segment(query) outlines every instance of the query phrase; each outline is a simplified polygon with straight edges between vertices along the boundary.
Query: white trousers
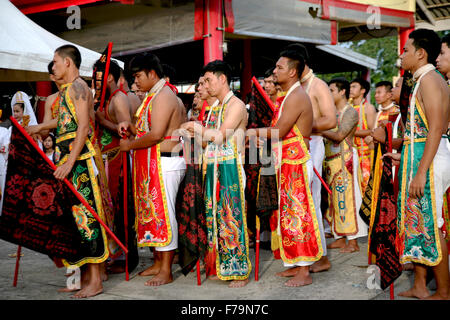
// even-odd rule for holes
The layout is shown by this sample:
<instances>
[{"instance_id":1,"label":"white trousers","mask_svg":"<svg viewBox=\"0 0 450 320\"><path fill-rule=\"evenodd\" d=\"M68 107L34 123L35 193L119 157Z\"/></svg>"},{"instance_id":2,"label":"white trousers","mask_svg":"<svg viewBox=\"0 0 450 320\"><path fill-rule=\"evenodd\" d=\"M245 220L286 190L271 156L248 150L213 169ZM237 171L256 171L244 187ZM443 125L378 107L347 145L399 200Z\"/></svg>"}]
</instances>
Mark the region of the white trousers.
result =
<instances>
[{"instance_id":1,"label":"white trousers","mask_svg":"<svg viewBox=\"0 0 450 320\"><path fill-rule=\"evenodd\" d=\"M356 148L353 148L353 181L355 192L356 219L358 230L356 234L351 236L347 236L347 240L353 240L358 238L363 237L368 235L368 227L362 219L359 214L360 209L362 202L362 196L358 179L358 172L359 162L357 150ZM334 230L332 230L335 239L339 239L343 237L335 234Z\"/></svg>"},{"instance_id":2,"label":"white trousers","mask_svg":"<svg viewBox=\"0 0 450 320\"><path fill-rule=\"evenodd\" d=\"M435 156L433 160L434 174L434 181L436 202L437 218L438 229L443 226L444 222L442 214L443 202L443 198L445 193L450 186L450 148L448 144L448 139L442 137L439 146Z\"/></svg>"},{"instance_id":3,"label":"white trousers","mask_svg":"<svg viewBox=\"0 0 450 320\"><path fill-rule=\"evenodd\" d=\"M314 203L317 218L318 222L321 241L323 249L323 256L327 256L327 246L324 229L324 225L323 218L321 210L321 192L322 184L320 180L317 175L313 172L308 174L312 196ZM322 174L322 168L325 155L325 147L323 141L323 137L311 135L310 150L312 162L314 167L321 176Z\"/></svg>"},{"instance_id":4,"label":"white trousers","mask_svg":"<svg viewBox=\"0 0 450 320\"><path fill-rule=\"evenodd\" d=\"M178 248L178 227L176 219L176 199L179 186L186 172L186 164L183 157L161 157L161 165L164 187L165 188L170 227L172 231L172 240L168 245L161 247L155 247L155 251L171 251Z\"/></svg>"}]
</instances>

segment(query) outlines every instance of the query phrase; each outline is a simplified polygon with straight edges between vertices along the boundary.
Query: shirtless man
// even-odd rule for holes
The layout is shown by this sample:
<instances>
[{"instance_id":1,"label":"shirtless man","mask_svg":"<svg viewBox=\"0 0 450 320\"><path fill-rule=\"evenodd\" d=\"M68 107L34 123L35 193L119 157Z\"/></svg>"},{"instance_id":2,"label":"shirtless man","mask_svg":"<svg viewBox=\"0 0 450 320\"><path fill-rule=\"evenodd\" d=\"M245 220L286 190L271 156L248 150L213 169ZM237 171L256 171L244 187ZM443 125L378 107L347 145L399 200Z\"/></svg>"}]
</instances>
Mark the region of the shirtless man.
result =
<instances>
[{"instance_id":1,"label":"shirtless man","mask_svg":"<svg viewBox=\"0 0 450 320\"><path fill-rule=\"evenodd\" d=\"M135 197L135 207L137 218L138 246L155 247L154 264L145 270L141 276L155 276L144 285L155 286L171 283L173 279L171 267L178 244L178 230L175 212L175 204L177 191L185 172L186 166L184 158L180 156L181 145L179 141L170 138L186 119L185 109L178 102L177 97L163 78L162 69L158 58L152 54L143 54L134 57L130 63L130 71L135 78L135 83L141 91L148 93L143 102L137 111L137 119L136 126L126 121L118 125L119 132L126 132L136 138L123 139L119 142L121 151L133 150L133 169ZM150 163L157 163L156 167L150 167Z\"/></svg>"},{"instance_id":2,"label":"shirtless man","mask_svg":"<svg viewBox=\"0 0 450 320\"><path fill-rule=\"evenodd\" d=\"M415 266L414 272L415 276L413 288L398 295L409 297L436 299L449 299L449 278L447 246L441 229L444 224L442 214L443 196L450 184L450 168L449 164L450 152L446 145L448 138L446 133L450 120L450 92L447 84L441 75L437 73L434 64L441 49L440 39L434 31L425 29L416 29L410 34L400 57L402 68L412 73L415 85L410 101L402 154L388 154L384 155L400 161L399 173L399 183L400 191L398 197L398 219L400 247L400 263L413 262ZM427 267L432 267L437 287L435 294L431 296L426 285ZM408 221L413 220L418 222L413 224Z\"/></svg>"},{"instance_id":3,"label":"shirtless man","mask_svg":"<svg viewBox=\"0 0 450 320\"><path fill-rule=\"evenodd\" d=\"M44 115L43 122L37 125L28 126L24 129L32 136L35 136L42 141L42 136L48 136L49 130L57 128L58 103L57 99L59 98L61 86L63 83L61 79L57 79L54 74L52 69L53 67L53 61L51 61L48 66L48 69L50 80L54 82L58 90L58 91L48 96L45 102L45 111Z\"/></svg>"},{"instance_id":4,"label":"shirtless man","mask_svg":"<svg viewBox=\"0 0 450 320\"><path fill-rule=\"evenodd\" d=\"M362 195L358 179L358 156L356 148L354 148L354 137L358 122L358 113L348 102L350 87L349 82L342 78L336 78L331 80L329 86L336 106L338 122L337 131L329 130L321 133L326 138L325 145L325 165L327 174L326 179L332 191L330 199L328 220L331 220L331 226L333 234L336 240L327 247L331 249L341 248L340 253L350 253L360 251L357 240L360 237L367 236L367 226L361 218L359 214L362 201ZM349 241L346 245L346 237ZM345 199L345 201L340 201L340 199ZM345 183L343 186L341 180Z\"/></svg>"},{"instance_id":5,"label":"shirtless man","mask_svg":"<svg viewBox=\"0 0 450 320\"><path fill-rule=\"evenodd\" d=\"M117 84L126 94L128 99L131 110L132 120L135 114L142 101L129 87L129 85L124 73L124 70L120 69L120 76Z\"/></svg>"},{"instance_id":6,"label":"shirtless man","mask_svg":"<svg viewBox=\"0 0 450 320\"><path fill-rule=\"evenodd\" d=\"M323 250L314 203L310 201L311 195L309 179L313 174L313 166L309 151L309 138L312 132L313 120L313 112L310 98L300 84L299 79L304 70L304 61L298 48L289 46L281 52L274 71L274 80L280 85L283 92L287 92L285 97L280 100L280 109L270 128L248 129L247 136L265 136L269 139L275 138L277 133L282 140L281 153L277 161L277 173L281 171L281 177L278 173L280 199L279 210L274 212L271 225L279 225L273 230L272 238L272 249L279 250L285 267L291 268L276 275L280 276L293 277L284 284L290 287L304 286L311 284L310 266L322 257ZM311 235L307 240L300 235L307 231ZM288 220L297 221L292 226L282 222ZM309 195L300 199L294 195L303 194ZM293 154L291 150L297 150Z\"/></svg>"},{"instance_id":7,"label":"shirtless man","mask_svg":"<svg viewBox=\"0 0 450 320\"><path fill-rule=\"evenodd\" d=\"M210 109L204 126L192 121L184 124L182 128L202 139L206 144L205 152L207 165L205 180L205 204L212 203L212 207L206 206L206 219L213 223L207 225L207 235L208 243L207 256L205 260L206 274L214 279L231 280L230 287L241 287L247 285L251 267L249 256L249 244L246 217L244 192L245 186L245 174L242 162L242 156L244 152L245 131L247 124L247 113L244 103L230 91L231 67L223 61L217 60L206 65L203 69L203 79L205 88L211 98L219 100L218 107ZM215 195L220 192L220 201ZM217 185L221 188L216 190Z\"/></svg>"},{"instance_id":8,"label":"shirtless man","mask_svg":"<svg viewBox=\"0 0 450 320\"><path fill-rule=\"evenodd\" d=\"M329 87L325 82L314 75L313 71L309 66L309 56L306 47L300 44L292 44L291 47L297 47L305 61L305 68L300 78L301 85L310 98L312 104L313 114L313 122L310 146L310 152L314 167L322 177L322 166L325 155L323 139L320 132L336 127L336 109ZM323 254L322 258L311 266L310 271L315 272L327 271L331 268L331 263L327 257L327 253L325 233L321 208L321 191L322 183L317 175L313 174L310 178L311 184L311 190L319 225L323 250Z\"/></svg>"},{"instance_id":9,"label":"shirtless man","mask_svg":"<svg viewBox=\"0 0 450 320\"><path fill-rule=\"evenodd\" d=\"M371 162L370 155L370 151L373 147L372 138L368 138L369 145L364 139L370 135L375 125L376 114L376 110L374 106L366 101L366 97L370 89L370 85L365 79L357 78L352 80L350 86L350 98L354 108L359 112L359 121L357 130L355 134L355 142L358 153L362 176L361 183L361 192L364 194L370 175L370 168Z\"/></svg>"},{"instance_id":10,"label":"shirtless man","mask_svg":"<svg viewBox=\"0 0 450 320\"><path fill-rule=\"evenodd\" d=\"M55 178L62 180L66 178L74 183L75 187L91 205L92 209L96 211L100 218L104 220L101 200L99 196L100 192L95 173L93 157L95 150L91 143L93 132L91 124L95 118L92 94L85 81L79 77L79 69L81 62L81 55L78 49L72 45L65 45L55 50L52 69L56 78L62 80L63 86L61 92L61 102L59 106L60 111L57 119L55 161L57 168L54 173ZM86 276L88 283L78 292L73 296L80 298L95 296L103 291L102 281L100 273L100 266L108 257L106 234L98 221L86 210L86 223L83 227L98 235L95 239L85 232L80 234L82 240L81 245L86 256L76 261L62 260L65 266L74 265L78 266L87 265ZM64 137L59 142L58 137Z\"/></svg>"},{"instance_id":11,"label":"shirtless man","mask_svg":"<svg viewBox=\"0 0 450 320\"><path fill-rule=\"evenodd\" d=\"M129 102L129 98L125 92L119 88L117 84L121 75L121 69L115 61L111 61L108 76L106 80L107 99L102 110L97 109L96 114L97 129L96 133L98 146L103 158L105 157L108 164L105 168L106 169L107 183L113 207L112 213L108 220L109 223L122 243L126 243L125 239L124 220L123 194L122 189L124 176L123 167L123 154L119 151L120 137L118 134L118 124L122 122L131 122L132 116ZM135 242L134 244L135 235L133 226L135 221L133 212L129 212L131 208L128 212L128 248L129 252L128 267L128 271L131 273L138 263L138 254ZM109 265L109 273L118 273L125 272L125 257L113 239L109 239L109 244L110 256L114 262ZM128 199L130 205L133 198Z\"/></svg>"},{"instance_id":12,"label":"shirtless man","mask_svg":"<svg viewBox=\"0 0 450 320\"><path fill-rule=\"evenodd\" d=\"M273 72L275 68L273 67L266 71L264 79L264 84L263 88L270 98L274 106L276 102L278 95L278 91L276 85L274 81Z\"/></svg>"}]
</instances>

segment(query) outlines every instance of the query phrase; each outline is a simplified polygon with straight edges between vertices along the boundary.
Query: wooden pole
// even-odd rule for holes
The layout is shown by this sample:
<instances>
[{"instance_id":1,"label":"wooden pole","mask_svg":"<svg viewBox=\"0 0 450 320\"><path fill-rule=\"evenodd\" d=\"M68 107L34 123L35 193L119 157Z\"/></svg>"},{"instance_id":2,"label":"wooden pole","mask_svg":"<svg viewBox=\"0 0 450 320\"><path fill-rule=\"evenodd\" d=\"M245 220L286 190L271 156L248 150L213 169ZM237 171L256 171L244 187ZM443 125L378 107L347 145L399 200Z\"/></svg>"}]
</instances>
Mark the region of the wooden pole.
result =
<instances>
[{"instance_id":1,"label":"wooden pole","mask_svg":"<svg viewBox=\"0 0 450 320\"><path fill-rule=\"evenodd\" d=\"M256 214L256 239L255 248L256 252L255 263L255 281L258 281L259 279L259 268L260 248L260 220L258 216Z\"/></svg>"},{"instance_id":2,"label":"wooden pole","mask_svg":"<svg viewBox=\"0 0 450 320\"><path fill-rule=\"evenodd\" d=\"M125 245L128 250L128 211L127 213L128 205L128 195L127 182L128 175L127 177L128 169L127 162L128 152L123 152L123 199L124 225L125 241ZM125 267L126 281L129 281L129 272L128 268L129 258L128 253L125 253Z\"/></svg>"}]
</instances>

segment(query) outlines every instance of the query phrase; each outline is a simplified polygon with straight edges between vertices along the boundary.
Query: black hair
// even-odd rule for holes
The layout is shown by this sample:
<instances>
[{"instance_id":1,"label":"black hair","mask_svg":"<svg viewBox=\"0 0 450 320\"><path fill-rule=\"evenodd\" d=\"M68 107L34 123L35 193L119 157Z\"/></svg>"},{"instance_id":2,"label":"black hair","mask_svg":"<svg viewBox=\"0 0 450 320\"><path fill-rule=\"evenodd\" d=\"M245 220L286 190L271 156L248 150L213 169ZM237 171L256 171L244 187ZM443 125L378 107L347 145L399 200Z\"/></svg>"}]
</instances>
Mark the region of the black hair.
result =
<instances>
[{"instance_id":1,"label":"black hair","mask_svg":"<svg viewBox=\"0 0 450 320\"><path fill-rule=\"evenodd\" d=\"M264 77L267 78L268 78L273 75L273 74L275 67L272 67L267 70L266 71L264 74Z\"/></svg>"},{"instance_id":2,"label":"black hair","mask_svg":"<svg viewBox=\"0 0 450 320\"><path fill-rule=\"evenodd\" d=\"M389 81L379 81L381 82L376 83L375 87L378 88L378 87L382 87L384 86L388 92L391 91L391 90L393 87L392 83Z\"/></svg>"},{"instance_id":3,"label":"black hair","mask_svg":"<svg viewBox=\"0 0 450 320\"><path fill-rule=\"evenodd\" d=\"M62 57L65 58L67 57L71 59L75 65L77 69L79 69L81 64L82 59L81 58L81 54L78 48L73 45L63 45L55 50L56 53Z\"/></svg>"},{"instance_id":4,"label":"black hair","mask_svg":"<svg viewBox=\"0 0 450 320\"><path fill-rule=\"evenodd\" d=\"M24 103L20 102L17 102L12 106L19 105L21 108L23 112L25 109Z\"/></svg>"},{"instance_id":5,"label":"black hair","mask_svg":"<svg viewBox=\"0 0 450 320\"><path fill-rule=\"evenodd\" d=\"M159 58L155 55L151 53L142 53L144 54L139 54L132 58L129 64L129 72L133 75L138 72L144 71L148 74L152 70L154 70L156 74L159 78L163 78L164 74L162 68Z\"/></svg>"},{"instance_id":6,"label":"black hair","mask_svg":"<svg viewBox=\"0 0 450 320\"><path fill-rule=\"evenodd\" d=\"M291 49L296 50L303 59L305 64L306 65L310 66L310 60L309 55L307 49L303 44L297 43L292 43L287 46L286 49Z\"/></svg>"},{"instance_id":7,"label":"black hair","mask_svg":"<svg viewBox=\"0 0 450 320\"><path fill-rule=\"evenodd\" d=\"M52 146L53 149L55 149L56 145L56 139L54 134L50 132L48 136L43 140L45 140L49 137L51 137L53 145ZM43 146L45 149L44 145Z\"/></svg>"},{"instance_id":8,"label":"black hair","mask_svg":"<svg viewBox=\"0 0 450 320\"><path fill-rule=\"evenodd\" d=\"M298 78L300 78L304 70L305 66L305 61L301 54L300 50L299 50L298 46L294 46L294 44L287 46L286 48L282 50L279 56L282 57L288 58L290 60L288 64L290 68L294 68L296 69L298 74Z\"/></svg>"},{"instance_id":9,"label":"black hair","mask_svg":"<svg viewBox=\"0 0 450 320\"><path fill-rule=\"evenodd\" d=\"M354 78L349 84L356 83L360 84L361 88L364 89L365 89L364 98L366 97L369 92L370 88L370 83L367 81L361 78Z\"/></svg>"},{"instance_id":10,"label":"black hair","mask_svg":"<svg viewBox=\"0 0 450 320\"><path fill-rule=\"evenodd\" d=\"M436 32L432 30L426 29L417 29L409 34L409 38L413 40L413 44L416 49L424 49L427 53L428 57L427 58L427 62L436 65L436 60L441 50L441 40Z\"/></svg>"},{"instance_id":11,"label":"black hair","mask_svg":"<svg viewBox=\"0 0 450 320\"><path fill-rule=\"evenodd\" d=\"M54 75L54 73L52 69L54 64L54 63L52 60L48 65L48 72L50 75Z\"/></svg>"},{"instance_id":12,"label":"black hair","mask_svg":"<svg viewBox=\"0 0 450 320\"><path fill-rule=\"evenodd\" d=\"M450 49L450 33L447 34L443 36L441 41L442 43L446 43L447 47L449 47Z\"/></svg>"},{"instance_id":13,"label":"black hair","mask_svg":"<svg viewBox=\"0 0 450 320\"><path fill-rule=\"evenodd\" d=\"M203 67L202 72L202 76L207 72L211 72L217 76L219 76L223 74L226 77L228 85L230 85L231 77L232 70L229 64L221 60L216 60L209 63Z\"/></svg>"},{"instance_id":14,"label":"black hair","mask_svg":"<svg viewBox=\"0 0 450 320\"><path fill-rule=\"evenodd\" d=\"M198 92L199 84L198 82L196 83L194 89L195 87L195 92Z\"/></svg>"},{"instance_id":15,"label":"black hair","mask_svg":"<svg viewBox=\"0 0 450 320\"><path fill-rule=\"evenodd\" d=\"M345 95L347 99L349 99L350 93L350 82L346 79L342 77L337 77L339 78L334 78L331 80L330 81L328 85L335 84L339 91L344 90L345 90Z\"/></svg>"},{"instance_id":16,"label":"black hair","mask_svg":"<svg viewBox=\"0 0 450 320\"><path fill-rule=\"evenodd\" d=\"M173 83L175 81L176 73L175 69L172 66L165 64L160 65L162 66L163 73L163 77L168 77L170 81L170 83Z\"/></svg>"},{"instance_id":17,"label":"black hair","mask_svg":"<svg viewBox=\"0 0 450 320\"><path fill-rule=\"evenodd\" d=\"M117 83L120 77L121 73L121 69L119 65L118 65L116 61L112 60L110 62L109 71L109 75L110 73L113 77L115 82Z\"/></svg>"}]
</instances>

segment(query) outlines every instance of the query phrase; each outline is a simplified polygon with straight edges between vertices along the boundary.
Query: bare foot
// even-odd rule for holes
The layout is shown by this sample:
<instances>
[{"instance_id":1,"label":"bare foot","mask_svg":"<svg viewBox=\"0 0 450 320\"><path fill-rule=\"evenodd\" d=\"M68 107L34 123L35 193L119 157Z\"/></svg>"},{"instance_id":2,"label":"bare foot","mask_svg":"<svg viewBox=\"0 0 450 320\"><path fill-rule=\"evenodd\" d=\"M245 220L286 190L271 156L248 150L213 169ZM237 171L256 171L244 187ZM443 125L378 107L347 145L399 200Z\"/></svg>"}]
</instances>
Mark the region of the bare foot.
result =
<instances>
[{"instance_id":1,"label":"bare foot","mask_svg":"<svg viewBox=\"0 0 450 320\"><path fill-rule=\"evenodd\" d=\"M228 287L231 288L239 288L243 287L248 284L249 280L247 279L243 280L235 280L231 281L231 282Z\"/></svg>"},{"instance_id":2,"label":"bare foot","mask_svg":"<svg viewBox=\"0 0 450 320\"><path fill-rule=\"evenodd\" d=\"M299 267L292 267L282 272L280 272L276 273L277 276L282 277L293 277L298 273Z\"/></svg>"},{"instance_id":3,"label":"bare foot","mask_svg":"<svg viewBox=\"0 0 450 320\"><path fill-rule=\"evenodd\" d=\"M398 294L399 296L415 298L422 299L424 299L430 296L430 295L429 291L425 288L420 288L414 287L406 291L402 292Z\"/></svg>"},{"instance_id":4,"label":"bare foot","mask_svg":"<svg viewBox=\"0 0 450 320\"><path fill-rule=\"evenodd\" d=\"M354 240L350 240L348 244L343 248L340 251L340 253L348 253L359 252L360 250L359 246L358 245Z\"/></svg>"},{"instance_id":5,"label":"bare foot","mask_svg":"<svg viewBox=\"0 0 450 320\"><path fill-rule=\"evenodd\" d=\"M160 265L158 265L154 264L145 270L137 274L140 276L146 276L157 275L160 271Z\"/></svg>"},{"instance_id":6,"label":"bare foot","mask_svg":"<svg viewBox=\"0 0 450 320\"><path fill-rule=\"evenodd\" d=\"M316 262L312 265L310 267L310 272L315 273L326 271L327 271L331 268L331 264L327 256L323 256L320 260Z\"/></svg>"},{"instance_id":7,"label":"bare foot","mask_svg":"<svg viewBox=\"0 0 450 320\"><path fill-rule=\"evenodd\" d=\"M346 244L346 240L345 238L341 238L336 240L335 241L328 245L327 246L328 249L333 249L344 248Z\"/></svg>"},{"instance_id":8,"label":"bare foot","mask_svg":"<svg viewBox=\"0 0 450 320\"><path fill-rule=\"evenodd\" d=\"M146 282L145 283L146 286L158 286L166 284L173 282L173 277L171 272L165 272L161 271L151 279Z\"/></svg>"},{"instance_id":9,"label":"bare foot","mask_svg":"<svg viewBox=\"0 0 450 320\"><path fill-rule=\"evenodd\" d=\"M108 273L111 274L116 274L123 273L127 270L125 270L125 266L116 264L115 264L108 268Z\"/></svg>"},{"instance_id":10,"label":"bare foot","mask_svg":"<svg viewBox=\"0 0 450 320\"><path fill-rule=\"evenodd\" d=\"M436 293L424 299L425 300L450 300L450 296L448 294L443 296L443 295L439 294L441 293L436 292Z\"/></svg>"},{"instance_id":11,"label":"bare foot","mask_svg":"<svg viewBox=\"0 0 450 320\"><path fill-rule=\"evenodd\" d=\"M81 289L79 288L71 288L71 289L66 287L64 288L59 289L56 291L60 293L73 292L78 291Z\"/></svg>"},{"instance_id":12,"label":"bare foot","mask_svg":"<svg viewBox=\"0 0 450 320\"><path fill-rule=\"evenodd\" d=\"M304 286L312 284L312 278L309 274L309 273L306 268L306 272L302 270L299 271L292 279L288 280L285 284L285 286L292 287L297 287Z\"/></svg>"},{"instance_id":13,"label":"bare foot","mask_svg":"<svg viewBox=\"0 0 450 320\"><path fill-rule=\"evenodd\" d=\"M103 291L103 287L101 281L98 283L90 283L89 285L82 289L77 293L72 296L75 298L86 298L95 296L102 293Z\"/></svg>"},{"instance_id":14,"label":"bare foot","mask_svg":"<svg viewBox=\"0 0 450 320\"><path fill-rule=\"evenodd\" d=\"M216 281L221 279L216 275L212 275L208 277L208 280L213 280Z\"/></svg>"}]
</instances>

